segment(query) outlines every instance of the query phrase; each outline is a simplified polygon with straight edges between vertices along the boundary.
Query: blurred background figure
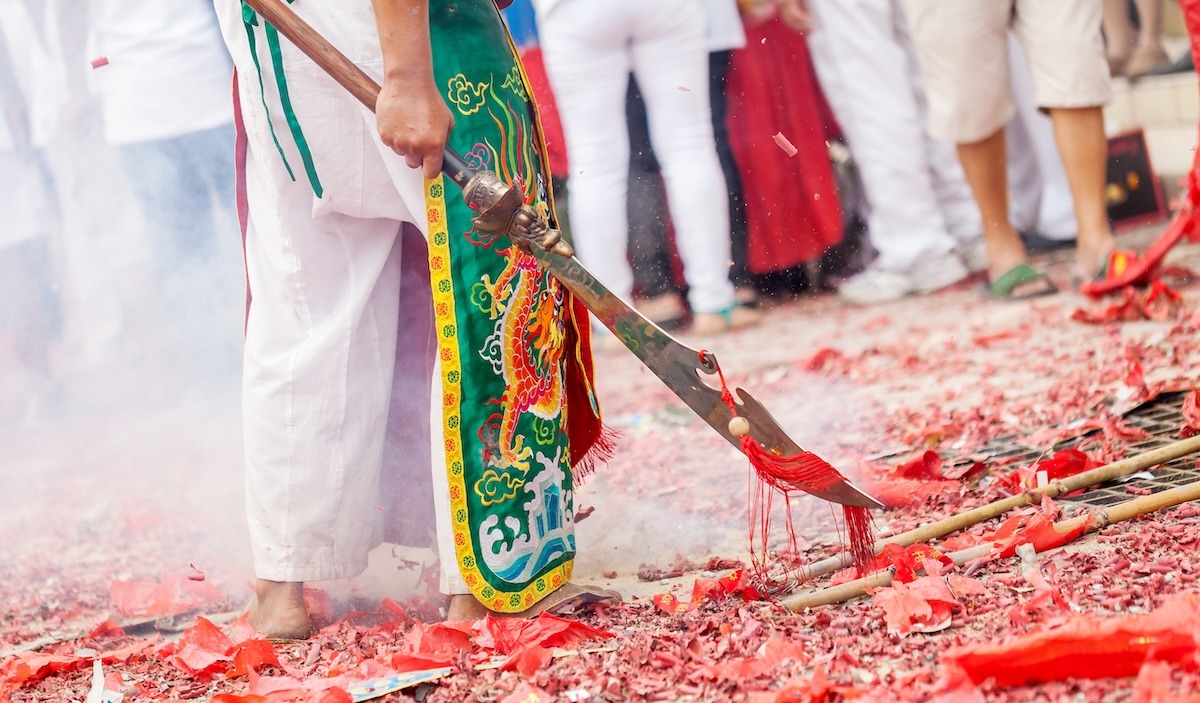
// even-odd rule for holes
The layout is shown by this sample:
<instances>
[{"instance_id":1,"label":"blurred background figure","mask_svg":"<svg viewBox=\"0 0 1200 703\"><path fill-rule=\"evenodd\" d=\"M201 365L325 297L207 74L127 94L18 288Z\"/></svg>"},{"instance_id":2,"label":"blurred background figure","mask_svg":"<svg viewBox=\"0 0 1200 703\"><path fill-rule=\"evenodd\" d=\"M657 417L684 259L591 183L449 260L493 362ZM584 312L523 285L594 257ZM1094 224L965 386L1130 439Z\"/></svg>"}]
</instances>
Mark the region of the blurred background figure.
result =
<instances>
[{"instance_id":1,"label":"blurred background figure","mask_svg":"<svg viewBox=\"0 0 1200 703\"><path fill-rule=\"evenodd\" d=\"M630 242L629 246L635 286L635 298L638 309L649 318L668 327L680 327L686 320L688 311L682 295L686 288L679 273L660 166L653 150L645 105L635 77L630 75L626 109L631 151L628 197ZM706 0L709 91L714 141L725 179L729 208L731 255L730 277L734 283L737 303L751 308L757 305L757 296L747 266L747 229L743 187L737 164L732 151L726 117L728 112L727 81L733 54L746 43L736 0Z\"/></svg>"},{"instance_id":2,"label":"blurred background figure","mask_svg":"<svg viewBox=\"0 0 1200 703\"><path fill-rule=\"evenodd\" d=\"M916 293L928 293L964 280L980 255L976 250L982 228L979 214L950 144L927 136L924 126L925 107L923 87L903 14L895 0L782 0L783 17L798 30L806 32L816 74L853 155L868 206L867 233L878 256L866 270L844 281L837 291L842 299L859 304L881 303Z\"/></svg>"},{"instance_id":3,"label":"blurred background figure","mask_svg":"<svg viewBox=\"0 0 1200 703\"><path fill-rule=\"evenodd\" d=\"M62 319L58 280L52 250L60 245L60 211L45 151L54 134L66 100L64 68L52 48L58 43L47 38L56 32L57 18L50 3L0 0L0 210L4 219L0 231L0 370L0 398L0 423L10 418L28 426L46 420L60 392L52 367L51 350L60 337Z\"/></svg>"},{"instance_id":4,"label":"blurred background figure","mask_svg":"<svg viewBox=\"0 0 1200 703\"><path fill-rule=\"evenodd\" d=\"M1017 108L1016 113L1005 127L1009 154L1007 179L1010 192L1009 211L1014 226L1030 251L1047 250L1072 245L1075 241L1077 226L1070 186L1056 146L1052 120L1039 111L1035 102L1030 68L1021 44L1010 31L1008 39L1009 60L1013 95Z\"/></svg>"},{"instance_id":5,"label":"blurred background figure","mask_svg":"<svg viewBox=\"0 0 1200 703\"><path fill-rule=\"evenodd\" d=\"M1108 65L1113 76L1119 75L1134 78L1160 71L1170 66L1171 62L1163 46L1162 33L1163 0L1103 0L1103 30L1105 39ZM1136 8L1136 26L1132 12Z\"/></svg>"},{"instance_id":6,"label":"blurred background figure","mask_svg":"<svg viewBox=\"0 0 1200 703\"><path fill-rule=\"evenodd\" d=\"M925 130L927 110L923 83L906 21L898 0L807 0L783 0L783 15L793 26L807 32L819 78L849 145L863 183L869 239L878 255L865 271L845 281L837 290L842 298L858 304L880 303L949 286L987 267L980 214L951 143L931 137ZM1012 147L1008 178L1013 222L1038 250L1070 244L1075 239L1076 226L1068 183L1055 147L1051 122L1036 109L1028 66L1017 42L1011 41L1012 82L1018 112L1007 125Z\"/></svg>"},{"instance_id":7,"label":"blurred background figure","mask_svg":"<svg viewBox=\"0 0 1200 703\"><path fill-rule=\"evenodd\" d=\"M996 166L1008 163L1004 125L1017 113L1010 82L1008 35L1011 30L1021 42L1032 69L1035 103L1051 114L1058 147L1071 188L1077 221L1076 276L1081 281L1105 276L1115 245L1104 198L1107 146L1101 107L1112 97L1101 32L1101 1L1077 0L1049 3L1032 0L966 0L946 4L933 0L905 0L905 6L928 93L928 128L931 135L957 143L958 156L982 215L991 294L998 298L1021 298L1055 292L1055 284L1028 264L1028 253L1011 220L1008 210L1006 171Z\"/></svg>"},{"instance_id":8,"label":"blurred background figure","mask_svg":"<svg viewBox=\"0 0 1200 703\"><path fill-rule=\"evenodd\" d=\"M814 73L806 38L780 20L776 0L757 0L743 4L747 38L745 48L734 52L728 82L730 140L744 189L747 228L747 269L755 278L801 268L806 270L809 288L820 286L820 261L824 255L843 240L843 214L828 145L840 136ZM786 151L773 139L776 133L790 142L795 152Z\"/></svg>"},{"instance_id":9,"label":"blurred background figure","mask_svg":"<svg viewBox=\"0 0 1200 703\"><path fill-rule=\"evenodd\" d=\"M693 315L692 332L709 335L758 322L757 311L737 305L730 275L731 252L727 188L714 142L709 97L708 50L706 40L707 13L703 0L665 0L653 3L623 0L600 4L582 0L536 0L538 23L545 60L563 123L571 169L570 194L573 237L581 259L624 300L632 300L633 276L628 260L628 217L627 202L630 149L625 110L630 71L634 74L646 103L651 139L661 167Z\"/></svg>"},{"instance_id":10,"label":"blurred background figure","mask_svg":"<svg viewBox=\"0 0 1200 703\"><path fill-rule=\"evenodd\" d=\"M180 367L191 373L204 369L225 371L237 361L238 329L235 306L241 291L233 214L233 130L231 100L232 64L220 35L212 3L205 0L89 0L89 53L93 58L92 87L99 96L105 141L119 148L120 161L143 213L154 285L148 310L142 311Z\"/></svg>"}]
</instances>

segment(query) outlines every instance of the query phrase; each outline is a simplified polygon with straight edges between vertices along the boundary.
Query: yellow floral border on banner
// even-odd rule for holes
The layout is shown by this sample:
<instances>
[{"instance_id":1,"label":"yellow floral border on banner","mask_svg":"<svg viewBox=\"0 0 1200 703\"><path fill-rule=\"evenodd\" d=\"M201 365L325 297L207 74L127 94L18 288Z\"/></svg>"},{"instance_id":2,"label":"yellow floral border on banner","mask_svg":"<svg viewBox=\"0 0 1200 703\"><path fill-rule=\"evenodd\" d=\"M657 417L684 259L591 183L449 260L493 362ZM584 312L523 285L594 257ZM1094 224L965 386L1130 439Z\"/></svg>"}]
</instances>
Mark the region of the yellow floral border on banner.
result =
<instances>
[{"instance_id":1,"label":"yellow floral border on banner","mask_svg":"<svg viewBox=\"0 0 1200 703\"><path fill-rule=\"evenodd\" d=\"M573 568L573 559L567 561L538 578L522 590L508 591L499 589L485 579L476 561L475 544L470 525L464 474L463 431L460 409L462 401L461 384L462 378L446 207L444 178L440 175L425 181L430 271L441 374L445 464L448 472L451 514L457 563L466 584L477 599L492 611L511 613L525 610L569 581Z\"/></svg>"}]
</instances>

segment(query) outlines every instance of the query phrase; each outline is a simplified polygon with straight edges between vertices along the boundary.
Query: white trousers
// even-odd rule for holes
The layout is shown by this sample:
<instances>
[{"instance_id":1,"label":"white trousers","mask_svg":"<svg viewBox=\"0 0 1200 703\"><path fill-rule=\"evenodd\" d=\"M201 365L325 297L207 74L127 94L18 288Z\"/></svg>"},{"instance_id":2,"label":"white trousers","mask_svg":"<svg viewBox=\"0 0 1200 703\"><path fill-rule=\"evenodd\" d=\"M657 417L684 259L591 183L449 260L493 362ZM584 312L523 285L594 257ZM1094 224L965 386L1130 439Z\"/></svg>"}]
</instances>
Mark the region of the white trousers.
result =
<instances>
[{"instance_id":1,"label":"white trousers","mask_svg":"<svg viewBox=\"0 0 1200 703\"><path fill-rule=\"evenodd\" d=\"M295 582L353 577L366 568L368 551L384 540L427 537L436 523L444 593L469 593L455 566L439 406L430 401L437 377L427 253L421 231L425 226L422 176L379 142L374 116L312 65L298 61L286 70L297 113L325 193L318 199L306 178L268 69L264 67L269 119L249 56L235 50L249 149L246 178L250 215L246 241L246 264L253 298L248 317L244 366L244 420L247 509L256 573L262 579ZM268 127L270 121L296 178L288 175ZM379 64L363 64L378 77Z\"/></svg>"},{"instance_id":2,"label":"white trousers","mask_svg":"<svg viewBox=\"0 0 1200 703\"><path fill-rule=\"evenodd\" d=\"M925 106L920 76L904 16L895 0L809 0L815 28L809 35L810 52L822 87L854 155L870 210L867 219L870 240L880 255L875 265L886 270L905 271L923 258L941 256L974 241L982 234L981 218L952 145L929 137L925 129Z\"/></svg>"},{"instance_id":3,"label":"white trousers","mask_svg":"<svg viewBox=\"0 0 1200 703\"><path fill-rule=\"evenodd\" d=\"M926 110L922 81L904 14L897 0L809 0L815 26L808 43L820 82L853 152L869 207L867 220L870 239L879 254L877 267L904 272L924 257L937 256L978 242L982 232L981 218L952 144L929 136L926 129ZM1012 73L1019 114L1010 122L1009 174L1014 222L1019 228L1055 237L1074 237L1072 202L1056 149L1047 117L1037 112L1023 56L1011 55L1015 66L1025 67Z\"/></svg>"},{"instance_id":4,"label":"white trousers","mask_svg":"<svg viewBox=\"0 0 1200 703\"><path fill-rule=\"evenodd\" d=\"M630 301L634 281L627 258L628 218L626 203L629 149L624 100L631 70L635 75L646 104L652 144L661 167L692 309L699 313L719 312L733 304L734 292L729 278L730 258L729 214L726 186L714 144L709 106L705 3L701 0L559 0L538 18L545 61L564 128L570 164L570 214L574 242L581 260L619 296Z\"/></svg>"}]
</instances>

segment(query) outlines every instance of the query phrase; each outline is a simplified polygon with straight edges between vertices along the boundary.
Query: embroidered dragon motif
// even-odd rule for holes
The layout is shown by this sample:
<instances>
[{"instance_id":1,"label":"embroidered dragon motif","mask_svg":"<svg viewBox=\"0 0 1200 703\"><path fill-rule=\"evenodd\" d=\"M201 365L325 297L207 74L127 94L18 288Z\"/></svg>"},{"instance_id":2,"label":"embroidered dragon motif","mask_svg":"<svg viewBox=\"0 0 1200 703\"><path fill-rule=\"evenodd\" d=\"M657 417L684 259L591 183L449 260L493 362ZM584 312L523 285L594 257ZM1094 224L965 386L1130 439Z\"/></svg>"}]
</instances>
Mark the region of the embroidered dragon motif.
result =
<instances>
[{"instance_id":1,"label":"embroidered dragon motif","mask_svg":"<svg viewBox=\"0 0 1200 703\"><path fill-rule=\"evenodd\" d=\"M566 325L562 315L558 314L565 297L558 282L549 277L534 258L510 246L496 252L508 259L508 263L494 283L485 275L483 282L491 298L491 318L496 321L495 335L499 338L499 367L507 388L500 401L499 425L493 462L501 467L512 467L523 473L528 472L533 450L525 444L525 437L516 430L520 416L531 414L546 421L561 416L563 404L562 362L566 341Z\"/></svg>"}]
</instances>

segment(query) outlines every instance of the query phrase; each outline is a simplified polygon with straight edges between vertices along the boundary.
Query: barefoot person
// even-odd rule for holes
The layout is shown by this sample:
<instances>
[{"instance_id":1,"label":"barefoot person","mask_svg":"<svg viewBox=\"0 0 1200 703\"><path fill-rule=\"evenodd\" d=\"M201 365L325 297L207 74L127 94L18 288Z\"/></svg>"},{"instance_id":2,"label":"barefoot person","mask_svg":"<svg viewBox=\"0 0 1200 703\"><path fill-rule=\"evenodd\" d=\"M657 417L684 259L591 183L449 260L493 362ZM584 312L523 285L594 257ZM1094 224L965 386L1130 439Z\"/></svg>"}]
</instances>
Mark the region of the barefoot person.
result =
<instances>
[{"instance_id":1,"label":"barefoot person","mask_svg":"<svg viewBox=\"0 0 1200 703\"><path fill-rule=\"evenodd\" d=\"M477 617L487 611L519 614L616 595L569 585L575 552L572 471L587 463L602 434L591 378L587 313L533 260L501 238L474 231L470 212L453 186L437 177L447 142L477 166L494 170L525 191L526 201L552 219L538 131L527 86L492 0L354 0L338 3L297 0L290 7L383 85L374 116L246 6L234 0L217 0L223 31L238 70L238 98L244 121L245 250L250 294L246 332L244 412L248 517L257 577L250 623L268 636L306 637L313 628L302 599L303 582L353 577L366 568L368 551L382 541L420 545L435 523L443 592L452 596L449 618Z\"/></svg>"}]
</instances>

